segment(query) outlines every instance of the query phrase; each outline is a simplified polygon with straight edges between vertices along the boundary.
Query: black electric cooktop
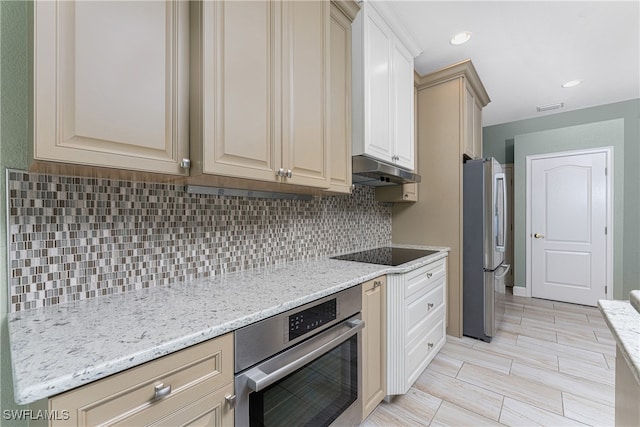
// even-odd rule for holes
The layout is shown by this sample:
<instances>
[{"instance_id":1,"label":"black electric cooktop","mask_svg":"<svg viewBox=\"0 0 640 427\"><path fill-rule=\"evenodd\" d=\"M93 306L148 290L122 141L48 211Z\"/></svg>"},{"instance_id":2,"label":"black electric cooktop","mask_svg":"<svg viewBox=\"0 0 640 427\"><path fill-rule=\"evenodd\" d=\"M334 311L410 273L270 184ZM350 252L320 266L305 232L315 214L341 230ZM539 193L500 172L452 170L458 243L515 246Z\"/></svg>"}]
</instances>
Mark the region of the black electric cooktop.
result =
<instances>
[{"instance_id":1,"label":"black electric cooktop","mask_svg":"<svg viewBox=\"0 0 640 427\"><path fill-rule=\"evenodd\" d=\"M406 248L386 247L379 248L333 257L331 258L333 259L362 262L383 265L396 266L439 252L434 250L410 249Z\"/></svg>"}]
</instances>

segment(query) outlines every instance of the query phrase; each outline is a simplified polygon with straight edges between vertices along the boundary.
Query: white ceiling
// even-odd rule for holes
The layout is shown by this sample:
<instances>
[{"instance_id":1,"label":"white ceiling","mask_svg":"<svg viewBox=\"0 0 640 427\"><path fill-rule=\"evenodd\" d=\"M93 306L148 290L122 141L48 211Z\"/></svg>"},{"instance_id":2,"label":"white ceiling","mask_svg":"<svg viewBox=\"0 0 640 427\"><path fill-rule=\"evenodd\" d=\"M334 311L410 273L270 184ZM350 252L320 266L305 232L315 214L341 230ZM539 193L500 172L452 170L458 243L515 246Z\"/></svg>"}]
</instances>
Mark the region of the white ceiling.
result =
<instances>
[{"instance_id":1,"label":"white ceiling","mask_svg":"<svg viewBox=\"0 0 640 427\"><path fill-rule=\"evenodd\" d=\"M483 114L483 126L491 125L626 100L640 98L640 1L428 1L384 0L394 13L399 23L405 26L423 51L415 60L416 71L423 75L468 58L472 61L491 99ZM472 39L462 46L449 45L450 37L461 31L472 31ZM539 114L535 107L564 102L564 108ZM563 83L576 79L584 80L580 86L566 89L561 87Z\"/></svg>"}]
</instances>

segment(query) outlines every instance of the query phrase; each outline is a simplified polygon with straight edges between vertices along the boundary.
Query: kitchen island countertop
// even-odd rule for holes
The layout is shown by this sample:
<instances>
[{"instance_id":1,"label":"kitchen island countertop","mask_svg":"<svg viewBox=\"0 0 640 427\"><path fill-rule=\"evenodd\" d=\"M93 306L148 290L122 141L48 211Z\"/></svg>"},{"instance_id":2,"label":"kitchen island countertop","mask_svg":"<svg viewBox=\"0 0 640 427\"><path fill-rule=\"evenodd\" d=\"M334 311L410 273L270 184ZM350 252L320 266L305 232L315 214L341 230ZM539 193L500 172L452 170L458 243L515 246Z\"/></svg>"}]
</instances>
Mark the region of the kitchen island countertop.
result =
<instances>
[{"instance_id":1,"label":"kitchen island countertop","mask_svg":"<svg viewBox=\"0 0 640 427\"><path fill-rule=\"evenodd\" d=\"M599 307L612 334L615 338L618 350L622 355L639 385L640 385L640 314L639 310L640 290L631 292L630 301L606 300L602 300L598 301Z\"/></svg>"},{"instance_id":2,"label":"kitchen island countertop","mask_svg":"<svg viewBox=\"0 0 640 427\"><path fill-rule=\"evenodd\" d=\"M422 246L393 245L399 247L411 247L436 250L440 252L395 267L323 258L288 263L252 270L173 284L9 314L8 323L16 403L26 404L61 393L207 340L385 274L404 273L446 257L450 248Z\"/></svg>"}]
</instances>

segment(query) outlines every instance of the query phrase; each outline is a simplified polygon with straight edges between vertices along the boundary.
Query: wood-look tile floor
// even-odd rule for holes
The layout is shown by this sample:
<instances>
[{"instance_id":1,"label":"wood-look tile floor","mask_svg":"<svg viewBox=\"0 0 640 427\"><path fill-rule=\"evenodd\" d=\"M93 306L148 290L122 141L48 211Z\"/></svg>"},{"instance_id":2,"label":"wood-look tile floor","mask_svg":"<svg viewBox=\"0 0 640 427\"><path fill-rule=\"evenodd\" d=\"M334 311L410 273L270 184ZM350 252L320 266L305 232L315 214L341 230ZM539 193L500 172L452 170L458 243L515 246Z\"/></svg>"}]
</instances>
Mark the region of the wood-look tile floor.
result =
<instances>
[{"instance_id":1,"label":"wood-look tile floor","mask_svg":"<svg viewBox=\"0 0 640 427\"><path fill-rule=\"evenodd\" d=\"M445 345L406 395L396 397L389 403L383 401L363 423L362 427L387 426L465 426L496 425L519 426L614 426L614 394L615 342L597 308L531 298L518 297L507 294L504 320L495 338L489 343L465 337L461 339L448 337Z\"/></svg>"}]
</instances>

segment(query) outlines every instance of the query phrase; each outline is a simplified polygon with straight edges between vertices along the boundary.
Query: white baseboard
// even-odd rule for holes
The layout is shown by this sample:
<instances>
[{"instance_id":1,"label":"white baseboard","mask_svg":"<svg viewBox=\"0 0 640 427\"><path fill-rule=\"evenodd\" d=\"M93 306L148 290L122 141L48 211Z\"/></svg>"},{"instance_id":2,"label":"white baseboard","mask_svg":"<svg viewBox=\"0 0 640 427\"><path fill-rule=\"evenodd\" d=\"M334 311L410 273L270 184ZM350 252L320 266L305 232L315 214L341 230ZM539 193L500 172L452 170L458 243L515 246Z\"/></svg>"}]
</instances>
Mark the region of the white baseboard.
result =
<instances>
[{"instance_id":1,"label":"white baseboard","mask_svg":"<svg viewBox=\"0 0 640 427\"><path fill-rule=\"evenodd\" d=\"M516 296L527 297L529 296L526 287L517 286L513 286L513 295Z\"/></svg>"}]
</instances>

